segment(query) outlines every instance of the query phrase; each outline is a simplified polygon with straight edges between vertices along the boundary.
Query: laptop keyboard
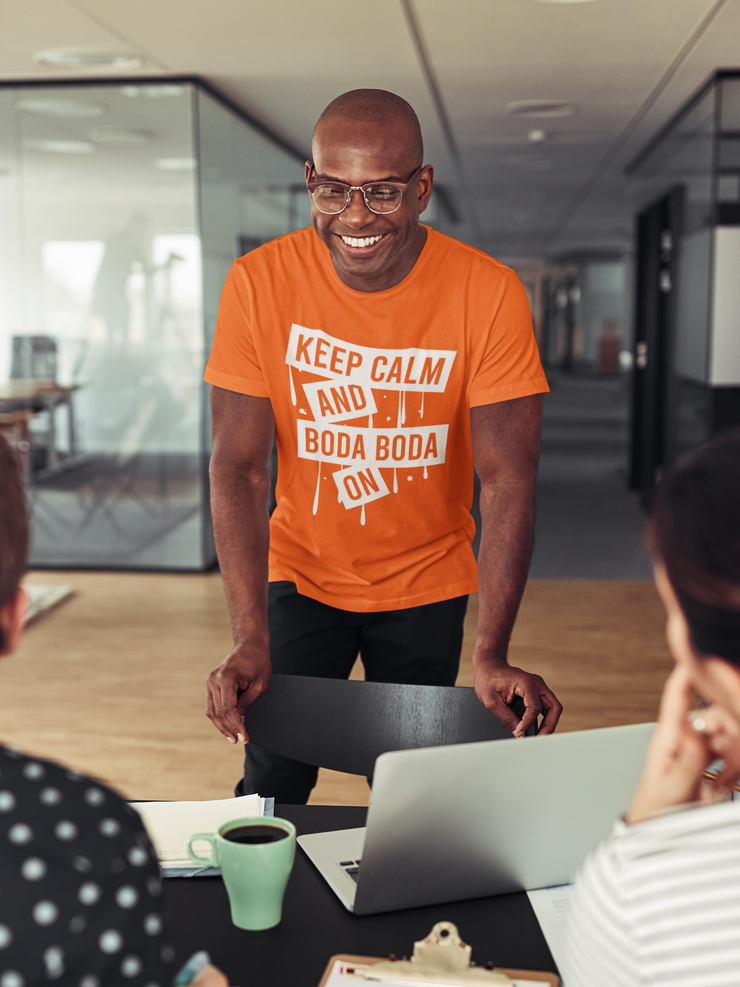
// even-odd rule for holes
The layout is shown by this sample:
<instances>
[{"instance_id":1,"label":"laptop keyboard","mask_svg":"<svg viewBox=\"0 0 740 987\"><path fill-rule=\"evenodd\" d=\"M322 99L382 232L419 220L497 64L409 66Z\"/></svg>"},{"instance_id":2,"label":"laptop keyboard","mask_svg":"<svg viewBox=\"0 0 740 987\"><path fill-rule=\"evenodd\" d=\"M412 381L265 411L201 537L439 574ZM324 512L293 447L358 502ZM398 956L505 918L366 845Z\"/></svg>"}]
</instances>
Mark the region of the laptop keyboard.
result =
<instances>
[{"instance_id":1,"label":"laptop keyboard","mask_svg":"<svg viewBox=\"0 0 740 987\"><path fill-rule=\"evenodd\" d=\"M339 866L342 867L347 875L357 882L357 876L359 872L359 868L361 861L360 859L356 860L339 861Z\"/></svg>"}]
</instances>

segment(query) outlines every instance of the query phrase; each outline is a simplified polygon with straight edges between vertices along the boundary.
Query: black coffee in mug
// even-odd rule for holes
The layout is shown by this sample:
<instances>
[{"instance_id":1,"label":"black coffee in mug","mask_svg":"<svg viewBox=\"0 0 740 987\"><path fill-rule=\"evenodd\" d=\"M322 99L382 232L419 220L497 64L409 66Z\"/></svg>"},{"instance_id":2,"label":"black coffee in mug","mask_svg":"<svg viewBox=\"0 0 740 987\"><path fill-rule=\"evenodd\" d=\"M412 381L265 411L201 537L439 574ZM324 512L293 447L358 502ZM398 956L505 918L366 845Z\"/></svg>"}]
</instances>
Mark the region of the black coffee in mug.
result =
<instances>
[{"instance_id":1,"label":"black coffee in mug","mask_svg":"<svg viewBox=\"0 0 740 987\"><path fill-rule=\"evenodd\" d=\"M275 842L288 837L288 832L278 826L264 825L253 825L249 826L240 826L222 833L223 839L242 844L265 844Z\"/></svg>"}]
</instances>

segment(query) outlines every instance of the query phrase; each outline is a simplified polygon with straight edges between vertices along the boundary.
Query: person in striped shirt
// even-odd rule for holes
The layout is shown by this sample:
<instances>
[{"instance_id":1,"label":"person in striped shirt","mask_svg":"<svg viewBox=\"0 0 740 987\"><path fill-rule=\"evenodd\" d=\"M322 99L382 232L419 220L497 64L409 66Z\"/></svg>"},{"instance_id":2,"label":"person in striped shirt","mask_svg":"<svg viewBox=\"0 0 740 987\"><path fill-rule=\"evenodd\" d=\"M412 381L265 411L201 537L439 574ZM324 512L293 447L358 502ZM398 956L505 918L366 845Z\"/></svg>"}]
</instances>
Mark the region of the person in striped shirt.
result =
<instances>
[{"instance_id":1,"label":"person in striped shirt","mask_svg":"<svg viewBox=\"0 0 740 987\"><path fill-rule=\"evenodd\" d=\"M628 813L582 866L574 889L561 972L567 987L631 987L635 985L671 985L677 987L736 987L740 982L740 801L716 801L717 790L730 796L740 774L740 430L721 435L689 456L663 478L647 528L654 558L655 582L667 613L667 641L676 665L664 687L657 727L649 748L642 776ZM707 769L718 760L722 762L712 781L706 780ZM695 694L706 704L696 711Z\"/></svg>"}]
</instances>

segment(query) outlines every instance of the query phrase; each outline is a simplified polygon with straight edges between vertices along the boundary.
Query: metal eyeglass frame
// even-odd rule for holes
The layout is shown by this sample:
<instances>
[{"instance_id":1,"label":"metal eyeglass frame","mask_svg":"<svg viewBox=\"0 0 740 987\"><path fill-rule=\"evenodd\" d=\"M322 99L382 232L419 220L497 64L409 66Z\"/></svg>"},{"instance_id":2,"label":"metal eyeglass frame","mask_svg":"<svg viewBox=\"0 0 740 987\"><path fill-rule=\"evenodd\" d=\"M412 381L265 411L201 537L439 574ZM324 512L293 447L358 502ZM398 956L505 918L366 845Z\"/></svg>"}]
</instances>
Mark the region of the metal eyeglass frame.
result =
<instances>
[{"instance_id":1,"label":"metal eyeglass frame","mask_svg":"<svg viewBox=\"0 0 740 987\"><path fill-rule=\"evenodd\" d=\"M382 181L368 182L361 186L351 186L344 183L325 179L306 183L307 188L312 202L323 215L340 215L350 204L352 191L361 191L366 207L376 215L390 215L400 208L403 195L419 175L424 167L422 163L414 172L406 183L402 183L390 181ZM383 212L377 212L368 202L367 193L370 188L383 185L392 187L401 193L401 197L394 209ZM346 190L346 201L341 210L328 212L322 209L314 199L314 193L320 186L329 185ZM316 168L312 164L312 171Z\"/></svg>"}]
</instances>

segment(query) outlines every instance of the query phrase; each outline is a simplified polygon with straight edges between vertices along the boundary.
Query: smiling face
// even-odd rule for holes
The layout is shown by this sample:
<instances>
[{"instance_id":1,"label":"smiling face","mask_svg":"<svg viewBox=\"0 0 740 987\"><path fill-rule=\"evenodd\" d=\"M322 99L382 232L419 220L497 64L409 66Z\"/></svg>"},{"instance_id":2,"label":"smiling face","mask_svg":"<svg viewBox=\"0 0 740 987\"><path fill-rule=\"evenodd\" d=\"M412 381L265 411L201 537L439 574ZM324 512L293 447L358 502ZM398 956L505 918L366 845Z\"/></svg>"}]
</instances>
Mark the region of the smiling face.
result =
<instances>
[{"instance_id":1,"label":"smiling face","mask_svg":"<svg viewBox=\"0 0 740 987\"><path fill-rule=\"evenodd\" d=\"M419 224L419 214L426 208L432 190L433 168L427 165L406 192L398 211L380 216L368 209L360 192L354 191L350 203L342 213L334 215L323 214L312 205L312 218L317 234L329 250L337 274L344 283L355 290L369 292L382 291L397 285L410 272L419 256L426 240L426 232ZM314 135L313 148L314 162L306 162L306 178L338 181L353 186L385 181L407 182L419 165L403 122L392 118L381 124L361 123L336 115L321 122Z\"/></svg>"}]
</instances>

